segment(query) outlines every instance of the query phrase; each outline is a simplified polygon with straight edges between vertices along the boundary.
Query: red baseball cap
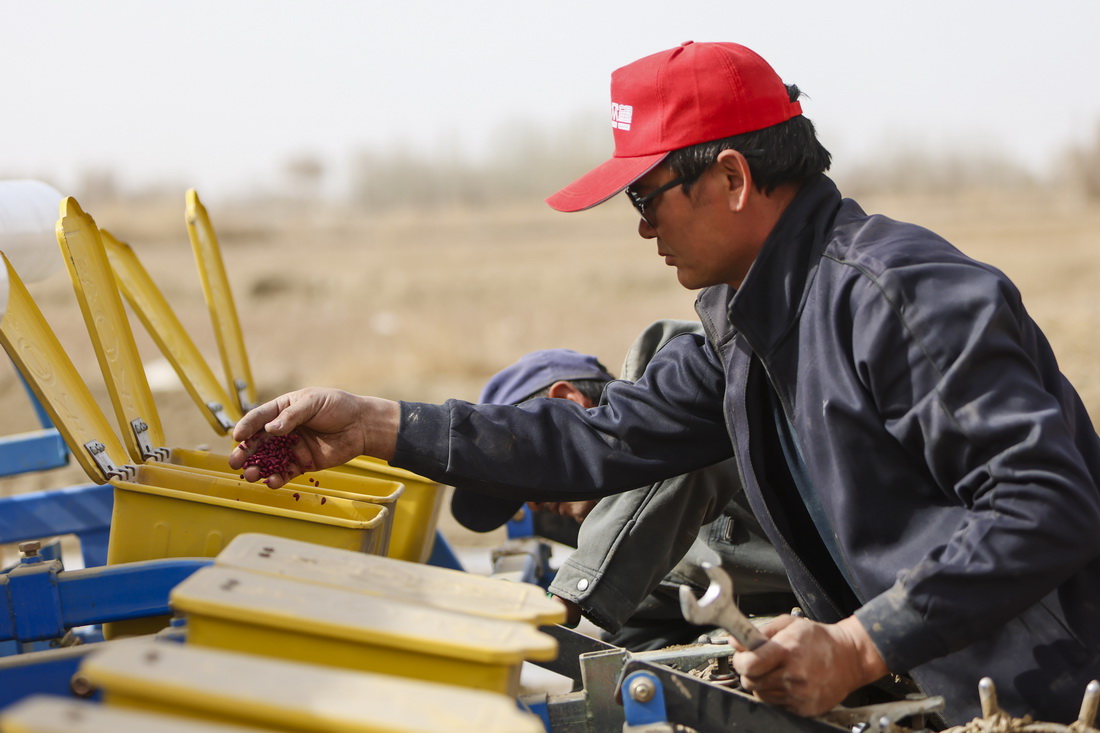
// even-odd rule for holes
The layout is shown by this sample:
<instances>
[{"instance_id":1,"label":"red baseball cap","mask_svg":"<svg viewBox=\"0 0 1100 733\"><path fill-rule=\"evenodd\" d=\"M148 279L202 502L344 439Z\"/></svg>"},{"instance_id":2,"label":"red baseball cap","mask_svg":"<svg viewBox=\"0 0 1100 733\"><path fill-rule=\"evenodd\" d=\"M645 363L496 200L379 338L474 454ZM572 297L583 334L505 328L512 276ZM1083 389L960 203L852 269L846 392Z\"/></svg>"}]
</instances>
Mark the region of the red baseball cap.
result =
<instances>
[{"instance_id":1,"label":"red baseball cap","mask_svg":"<svg viewBox=\"0 0 1100 733\"><path fill-rule=\"evenodd\" d=\"M613 157L545 200L553 209L569 212L583 210L606 201L655 167L673 150L772 126L802 113L800 103L791 101L783 81L765 60L746 47L731 43L695 43L689 41L675 48L647 56L611 73L611 109L615 148Z\"/></svg>"}]
</instances>

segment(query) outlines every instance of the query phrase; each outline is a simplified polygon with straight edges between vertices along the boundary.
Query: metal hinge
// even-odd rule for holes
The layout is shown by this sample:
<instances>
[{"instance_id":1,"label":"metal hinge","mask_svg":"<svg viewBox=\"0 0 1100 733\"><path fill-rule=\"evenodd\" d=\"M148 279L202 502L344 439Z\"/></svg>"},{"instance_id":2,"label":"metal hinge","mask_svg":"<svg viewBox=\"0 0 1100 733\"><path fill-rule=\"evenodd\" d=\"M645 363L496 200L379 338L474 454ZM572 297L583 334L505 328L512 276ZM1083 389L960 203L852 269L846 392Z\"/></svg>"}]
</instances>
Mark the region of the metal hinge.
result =
<instances>
[{"instance_id":1,"label":"metal hinge","mask_svg":"<svg viewBox=\"0 0 1100 733\"><path fill-rule=\"evenodd\" d=\"M241 406L243 411L247 412L257 406L257 405L251 403L248 398L248 383L243 379L236 379L234 382L234 386L237 392L238 402Z\"/></svg>"},{"instance_id":2,"label":"metal hinge","mask_svg":"<svg viewBox=\"0 0 1100 733\"><path fill-rule=\"evenodd\" d=\"M105 445L98 441L92 440L83 445L104 475L109 479L132 480L136 475L137 467L128 463L120 467L114 465L106 451Z\"/></svg>"},{"instance_id":3,"label":"metal hinge","mask_svg":"<svg viewBox=\"0 0 1100 733\"><path fill-rule=\"evenodd\" d=\"M154 448L148 436L149 428L148 424L140 418L131 421L131 426L141 454L144 460L154 460L164 462L168 461L170 454L169 448L161 447Z\"/></svg>"},{"instance_id":4,"label":"metal hinge","mask_svg":"<svg viewBox=\"0 0 1100 733\"><path fill-rule=\"evenodd\" d=\"M212 401L205 404L215 418L221 428L227 432L235 425L224 411L224 406L217 402Z\"/></svg>"}]
</instances>

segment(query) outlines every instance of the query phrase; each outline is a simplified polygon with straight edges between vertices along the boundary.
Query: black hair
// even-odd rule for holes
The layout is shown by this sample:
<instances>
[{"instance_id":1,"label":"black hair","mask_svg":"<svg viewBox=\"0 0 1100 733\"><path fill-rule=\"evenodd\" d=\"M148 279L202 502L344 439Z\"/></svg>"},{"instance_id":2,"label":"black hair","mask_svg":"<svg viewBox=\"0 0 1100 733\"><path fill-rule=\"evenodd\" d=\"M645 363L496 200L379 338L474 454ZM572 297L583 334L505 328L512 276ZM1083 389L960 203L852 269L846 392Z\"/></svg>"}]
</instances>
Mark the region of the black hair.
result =
<instances>
[{"instance_id":1,"label":"black hair","mask_svg":"<svg viewBox=\"0 0 1100 733\"><path fill-rule=\"evenodd\" d=\"M831 155L817 139L815 127L808 118L798 115L784 122L758 130L675 150L667 157L666 162L678 176L685 176L684 193L690 192L691 187L714 162L722 151L729 149L738 150L745 154L756 188L765 193L770 193L780 186L792 183L800 185L830 169ZM791 103L804 96L796 85L786 85Z\"/></svg>"},{"instance_id":2,"label":"black hair","mask_svg":"<svg viewBox=\"0 0 1100 733\"><path fill-rule=\"evenodd\" d=\"M570 383L579 392L594 404L599 404L604 389L611 380L594 378L563 380ZM553 385L548 386L524 398L521 402L540 397L548 397L550 389Z\"/></svg>"}]
</instances>

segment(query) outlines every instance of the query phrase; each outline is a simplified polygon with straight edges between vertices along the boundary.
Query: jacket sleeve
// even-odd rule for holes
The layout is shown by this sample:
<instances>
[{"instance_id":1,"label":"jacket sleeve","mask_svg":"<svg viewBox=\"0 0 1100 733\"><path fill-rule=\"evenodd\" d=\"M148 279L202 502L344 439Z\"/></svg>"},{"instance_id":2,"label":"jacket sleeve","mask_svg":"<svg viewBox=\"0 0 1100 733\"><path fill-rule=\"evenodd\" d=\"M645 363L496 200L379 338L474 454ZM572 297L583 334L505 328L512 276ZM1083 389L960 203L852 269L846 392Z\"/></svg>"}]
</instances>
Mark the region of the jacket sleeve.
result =
<instances>
[{"instance_id":1,"label":"jacket sleeve","mask_svg":"<svg viewBox=\"0 0 1100 733\"><path fill-rule=\"evenodd\" d=\"M608 631L616 632L684 556L699 534L701 526L721 515L722 510L741 488L734 460L729 460L642 488L602 499L581 525L577 549L563 562L549 588L554 594L579 604L587 618Z\"/></svg>"},{"instance_id":2,"label":"jacket sleeve","mask_svg":"<svg viewBox=\"0 0 1100 733\"><path fill-rule=\"evenodd\" d=\"M585 409L568 400L535 399L518 406L478 405L452 400L441 405L401 402L401 425L393 464L441 482L488 495L536 501L556 501L595 498L650 484L730 457L732 449L723 417L724 372L719 361L701 336L678 337L657 354L638 383L613 382L606 388L601 406Z\"/></svg>"},{"instance_id":3,"label":"jacket sleeve","mask_svg":"<svg viewBox=\"0 0 1100 733\"><path fill-rule=\"evenodd\" d=\"M948 538L920 548L919 560L898 574L895 586L867 602L857 614L892 670L902 671L975 642L1038 602L1100 553L1100 499L1094 477L1099 474L1096 434L1078 397L1062 375L1041 332L1026 313L1015 287L995 269L961 259L956 262L918 263L892 270L882 279L867 279L854 295L853 341L856 364L889 432L929 472L930 502L961 506L958 523L934 536Z\"/></svg>"}]
</instances>

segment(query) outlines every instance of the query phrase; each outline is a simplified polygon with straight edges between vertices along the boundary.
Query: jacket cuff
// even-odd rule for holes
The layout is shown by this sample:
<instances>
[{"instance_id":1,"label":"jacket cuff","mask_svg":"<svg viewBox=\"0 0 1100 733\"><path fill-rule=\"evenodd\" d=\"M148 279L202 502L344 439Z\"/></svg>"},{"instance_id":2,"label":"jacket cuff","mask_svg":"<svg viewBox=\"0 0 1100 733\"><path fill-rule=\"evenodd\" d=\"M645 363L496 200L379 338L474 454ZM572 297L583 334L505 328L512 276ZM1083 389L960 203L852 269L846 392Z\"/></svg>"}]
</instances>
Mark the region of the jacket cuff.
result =
<instances>
[{"instance_id":1,"label":"jacket cuff","mask_svg":"<svg viewBox=\"0 0 1100 733\"><path fill-rule=\"evenodd\" d=\"M576 562L572 557L566 559L557 571L549 589L553 595L572 601L578 605L587 619L601 628L612 633L617 632L634 612L636 606L596 571Z\"/></svg>"},{"instance_id":2,"label":"jacket cuff","mask_svg":"<svg viewBox=\"0 0 1100 733\"><path fill-rule=\"evenodd\" d=\"M446 471L449 463L450 406L449 402L441 405L400 401L400 422L395 451L390 464L430 478Z\"/></svg>"},{"instance_id":3,"label":"jacket cuff","mask_svg":"<svg viewBox=\"0 0 1100 733\"><path fill-rule=\"evenodd\" d=\"M853 614L862 624L884 660L888 669L895 674L904 673L925 662L949 653L947 645L929 628L920 612L910 605L907 592L899 581L891 588L867 602Z\"/></svg>"}]
</instances>

